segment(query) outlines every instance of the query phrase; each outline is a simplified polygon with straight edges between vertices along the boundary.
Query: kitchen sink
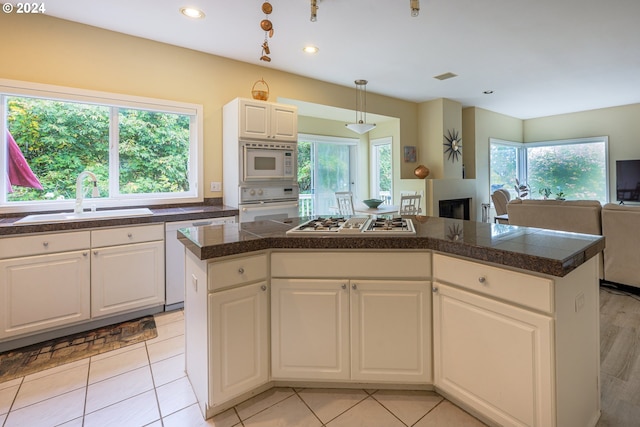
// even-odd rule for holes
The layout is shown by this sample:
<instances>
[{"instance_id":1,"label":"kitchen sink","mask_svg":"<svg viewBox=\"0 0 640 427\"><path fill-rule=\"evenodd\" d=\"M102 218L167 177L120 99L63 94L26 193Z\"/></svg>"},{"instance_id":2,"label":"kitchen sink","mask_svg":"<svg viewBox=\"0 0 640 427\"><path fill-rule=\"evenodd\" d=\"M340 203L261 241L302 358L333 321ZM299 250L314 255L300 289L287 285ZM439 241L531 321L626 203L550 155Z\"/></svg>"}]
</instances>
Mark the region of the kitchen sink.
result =
<instances>
[{"instance_id":1,"label":"kitchen sink","mask_svg":"<svg viewBox=\"0 0 640 427\"><path fill-rule=\"evenodd\" d=\"M82 221L98 219L110 219L132 217L151 216L152 212L147 208L132 208L130 209L102 210L98 211L87 211L80 213L68 212L44 214L36 214L27 216L15 222L16 225L25 225L60 222L67 222Z\"/></svg>"}]
</instances>

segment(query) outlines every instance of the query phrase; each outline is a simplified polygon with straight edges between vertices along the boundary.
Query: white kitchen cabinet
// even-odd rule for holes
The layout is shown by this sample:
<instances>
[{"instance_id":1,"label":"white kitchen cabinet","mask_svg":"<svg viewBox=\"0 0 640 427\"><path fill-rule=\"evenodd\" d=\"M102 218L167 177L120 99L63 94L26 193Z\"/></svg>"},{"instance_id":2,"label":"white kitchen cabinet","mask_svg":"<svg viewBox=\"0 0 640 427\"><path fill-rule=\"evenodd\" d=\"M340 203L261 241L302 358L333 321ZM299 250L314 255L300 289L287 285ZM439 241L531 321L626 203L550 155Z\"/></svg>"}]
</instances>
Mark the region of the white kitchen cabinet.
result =
<instances>
[{"instance_id":1,"label":"white kitchen cabinet","mask_svg":"<svg viewBox=\"0 0 640 427\"><path fill-rule=\"evenodd\" d=\"M348 280L277 279L271 279L271 322L272 374L273 378L347 380L350 376L349 329L349 295Z\"/></svg>"},{"instance_id":2,"label":"white kitchen cabinet","mask_svg":"<svg viewBox=\"0 0 640 427\"><path fill-rule=\"evenodd\" d=\"M36 333L88 320L90 316L90 285L89 232L75 232L8 238L0 239L1 255L13 257L0 260L0 340L17 336Z\"/></svg>"},{"instance_id":3,"label":"white kitchen cabinet","mask_svg":"<svg viewBox=\"0 0 640 427\"><path fill-rule=\"evenodd\" d=\"M436 386L479 407L502 425L517 426L554 426L553 414L552 361L552 318L441 284L437 284L437 291L434 295L434 318L435 376Z\"/></svg>"},{"instance_id":4,"label":"white kitchen cabinet","mask_svg":"<svg viewBox=\"0 0 640 427\"><path fill-rule=\"evenodd\" d=\"M284 141L297 142L297 108L293 106L246 99L239 99L239 133L240 139L264 140L273 141Z\"/></svg>"},{"instance_id":5,"label":"white kitchen cabinet","mask_svg":"<svg viewBox=\"0 0 640 427\"><path fill-rule=\"evenodd\" d=\"M89 319L90 315L90 262L87 250L4 260L0 261L0 289L2 314L0 314L0 339L33 333L67 325Z\"/></svg>"},{"instance_id":6,"label":"white kitchen cabinet","mask_svg":"<svg viewBox=\"0 0 640 427\"><path fill-rule=\"evenodd\" d=\"M92 231L91 306L92 319L164 304L165 287L164 278L164 224L148 225L96 230Z\"/></svg>"},{"instance_id":7,"label":"white kitchen cabinet","mask_svg":"<svg viewBox=\"0 0 640 427\"><path fill-rule=\"evenodd\" d=\"M434 368L436 389L455 402L499 425L512 426L578 427L595 425L599 416L600 400L599 392L598 305L597 258L593 258L563 278L524 273L434 253L433 262L433 306Z\"/></svg>"},{"instance_id":8,"label":"white kitchen cabinet","mask_svg":"<svg viewBox=\"0 0 640 427\"><path fill-rule=\"evenodd\" d=\"M187 371L201 410L205 418L229 408L243 396L260 390L269 382L269 316L268 255L264 252L220 258L210 261L198 259L191 251L186 251L185 329L186 339L185 357Z\"/></svg>"},{"instance_id":9,"label":"white kitchen cabinet","mask_svg":"<svg viewBox=\"0 0 640 427\"><path fill-rule=\"evenodd\" d=\"M426 383L431 381L431 289L428 281L387 280L383 281L369 280L351 280L350 285L351 353L351 376L352 380L412 383Z\"/></svg>"},{"instance_id":10,"label":"white kitchen cabinet","mask_svg":"<svg viewBox=\"0 0 640 427\"><path fill-rule=\"evenodd\" d=\"M431 355L431 290L428 279L431 274L429 253L425 252L383 252L298 251L294 252L274 252L271 259L272 273L271 309L272 375L278 379L299 379L320 380L325 379L399 383L428 383L432 380Z\"/></svg>"},{"instance_id":11,"label":"white kitchen cabinet","mask_svg":"<svg viewBox=\"0 0 640 427\"><path fill-rule=\"evenodd\" d=\"M268 287L265 281L209 294L210 346L212 370L216 375L211 375L212 405L219 404L264 384L269 380L268 351L269 347L268 308Z\"/></svg>"},{"instance_id":12,"label":"white kitchen cabinet","mask_svg":"<svg viewBox=\"0 0 640 427\"><path fill-rule=\"evenodd\" d=\"M430 356L430 287L427 281L320 279L272 279L271 335L272 349L272 376L279 379L332 380L350 380L407 383L427 383L431 374Z\"/></svg>"}]
</instances>

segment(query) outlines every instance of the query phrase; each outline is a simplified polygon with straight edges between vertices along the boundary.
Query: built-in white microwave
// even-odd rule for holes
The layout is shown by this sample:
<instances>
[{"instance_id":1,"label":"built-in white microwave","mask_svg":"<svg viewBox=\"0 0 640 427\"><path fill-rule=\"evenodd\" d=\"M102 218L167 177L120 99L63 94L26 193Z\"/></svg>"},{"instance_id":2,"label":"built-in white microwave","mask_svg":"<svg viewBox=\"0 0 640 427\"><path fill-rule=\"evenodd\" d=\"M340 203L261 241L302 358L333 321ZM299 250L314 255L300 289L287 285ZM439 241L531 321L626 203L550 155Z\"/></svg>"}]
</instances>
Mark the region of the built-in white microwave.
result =
<instances>
[{"instance_id":1,"label":"built-in white microwave","mask_svg":"<svg viewBox=\"0 0 640 427\"><path fill-rule=\"evenodd\" d=\"M287 181L295 181L297 178L297 147L295 143L242 142L241 179L246 183L261 181L272 181L276 180Z\"/></svg>"}]
</instances>

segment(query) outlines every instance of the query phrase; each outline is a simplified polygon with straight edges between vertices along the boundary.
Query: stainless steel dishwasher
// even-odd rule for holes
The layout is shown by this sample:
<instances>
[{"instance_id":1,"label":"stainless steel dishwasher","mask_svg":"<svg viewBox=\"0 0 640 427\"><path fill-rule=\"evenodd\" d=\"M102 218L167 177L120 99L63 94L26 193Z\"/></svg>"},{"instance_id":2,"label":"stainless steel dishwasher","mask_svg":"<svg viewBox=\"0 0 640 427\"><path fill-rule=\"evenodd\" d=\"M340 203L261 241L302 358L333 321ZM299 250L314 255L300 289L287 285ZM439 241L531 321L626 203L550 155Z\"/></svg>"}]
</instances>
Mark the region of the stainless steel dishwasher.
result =
<instances>
[{"instance_id":1,"label":"stainless steel dishwasher","mask_svg":"<svg viewBox=\"0 0 640 427\"><path fill-rule=\"evenodd\" d=\"M169 222L165 223L165 311L178 309L184 307L185 267L185 246L177 240L177 230L190 227L227 223L236 223L235 217L218 217L212 218L188 221Z\"/></svg>"}]
</instances>

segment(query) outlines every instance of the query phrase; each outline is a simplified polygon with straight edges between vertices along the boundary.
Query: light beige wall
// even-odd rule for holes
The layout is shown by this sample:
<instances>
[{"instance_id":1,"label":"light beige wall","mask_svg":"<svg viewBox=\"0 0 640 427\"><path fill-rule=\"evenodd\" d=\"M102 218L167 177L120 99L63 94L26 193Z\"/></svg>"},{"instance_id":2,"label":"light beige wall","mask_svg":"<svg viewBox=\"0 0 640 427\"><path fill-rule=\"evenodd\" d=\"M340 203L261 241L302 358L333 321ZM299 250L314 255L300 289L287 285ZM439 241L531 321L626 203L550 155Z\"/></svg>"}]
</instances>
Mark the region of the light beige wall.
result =
<instances>
[{"instance_id":1,"label":"light beige wall","mask_svg":"<svg viewBox=\"0 0 640 427\"><path fill-rule=\"evenodd\" d=\"M481 218L482 203L490 203L489 158L489 138L495 138L518 142L523 142L523 120L475 107L463 109L464 132L463 147L463 155L469 145L473 145L473 150L475 154L474 165L474 175L466 177L476 179L476 192L477 196L476 209L476 218ZM465 158L465 173L468 169L467 164L471 161Z\"/></svg>"},{"instance_id":2,"label":"light beige wall","mask_svg":"<svg viewBox=\"0 0 640 427\"><path fill-rule=\"evenodd\" d=\"M257 66L177 47L40 15L22 16L15 14L0 14L0 55L2 62L0 78L10 79L202 104L204 108L204 182L222 181L222 105L237 97L250 97L250 90L256 80L264 78L270 86L270 101L277 101L279 97L299 100L348 109L354 109L354 88L340 86L274 70L268 66ZM417 141L417 104L367 92L367 107L369 112L400 119L398 140ZM206 184L204 197L220 197L221 193L210 193Z\"/></svg>"},{"instance_id":3,"label":"light beige wall","mask_svg":"<svg viewBox=\"0 0 640 427\"><path fill-rule=\"evenodd\" d=\"M429 179L441 179L445 177L444 165L442 160L443 156L443 149L442 142L444 114L444 99L441 98L419 104L418 112L419 119L418 126L420 141L417 142L418 148L418 164L422 164L430 169Z\"/></svg>"},{"instance_id":4,"label":"light beige wall","mask_svg":"<svg viewBox=\"0 0 640 427\"><path fill-rule=\"evenodd\" d=\"M626 159L640 159L640 103L631 105L615 107L527 120L524 123L524 141L529 142L578 138L584 137L609 136L609 199L615 201L615 161Z\"/></svg>"}]
</instances>

